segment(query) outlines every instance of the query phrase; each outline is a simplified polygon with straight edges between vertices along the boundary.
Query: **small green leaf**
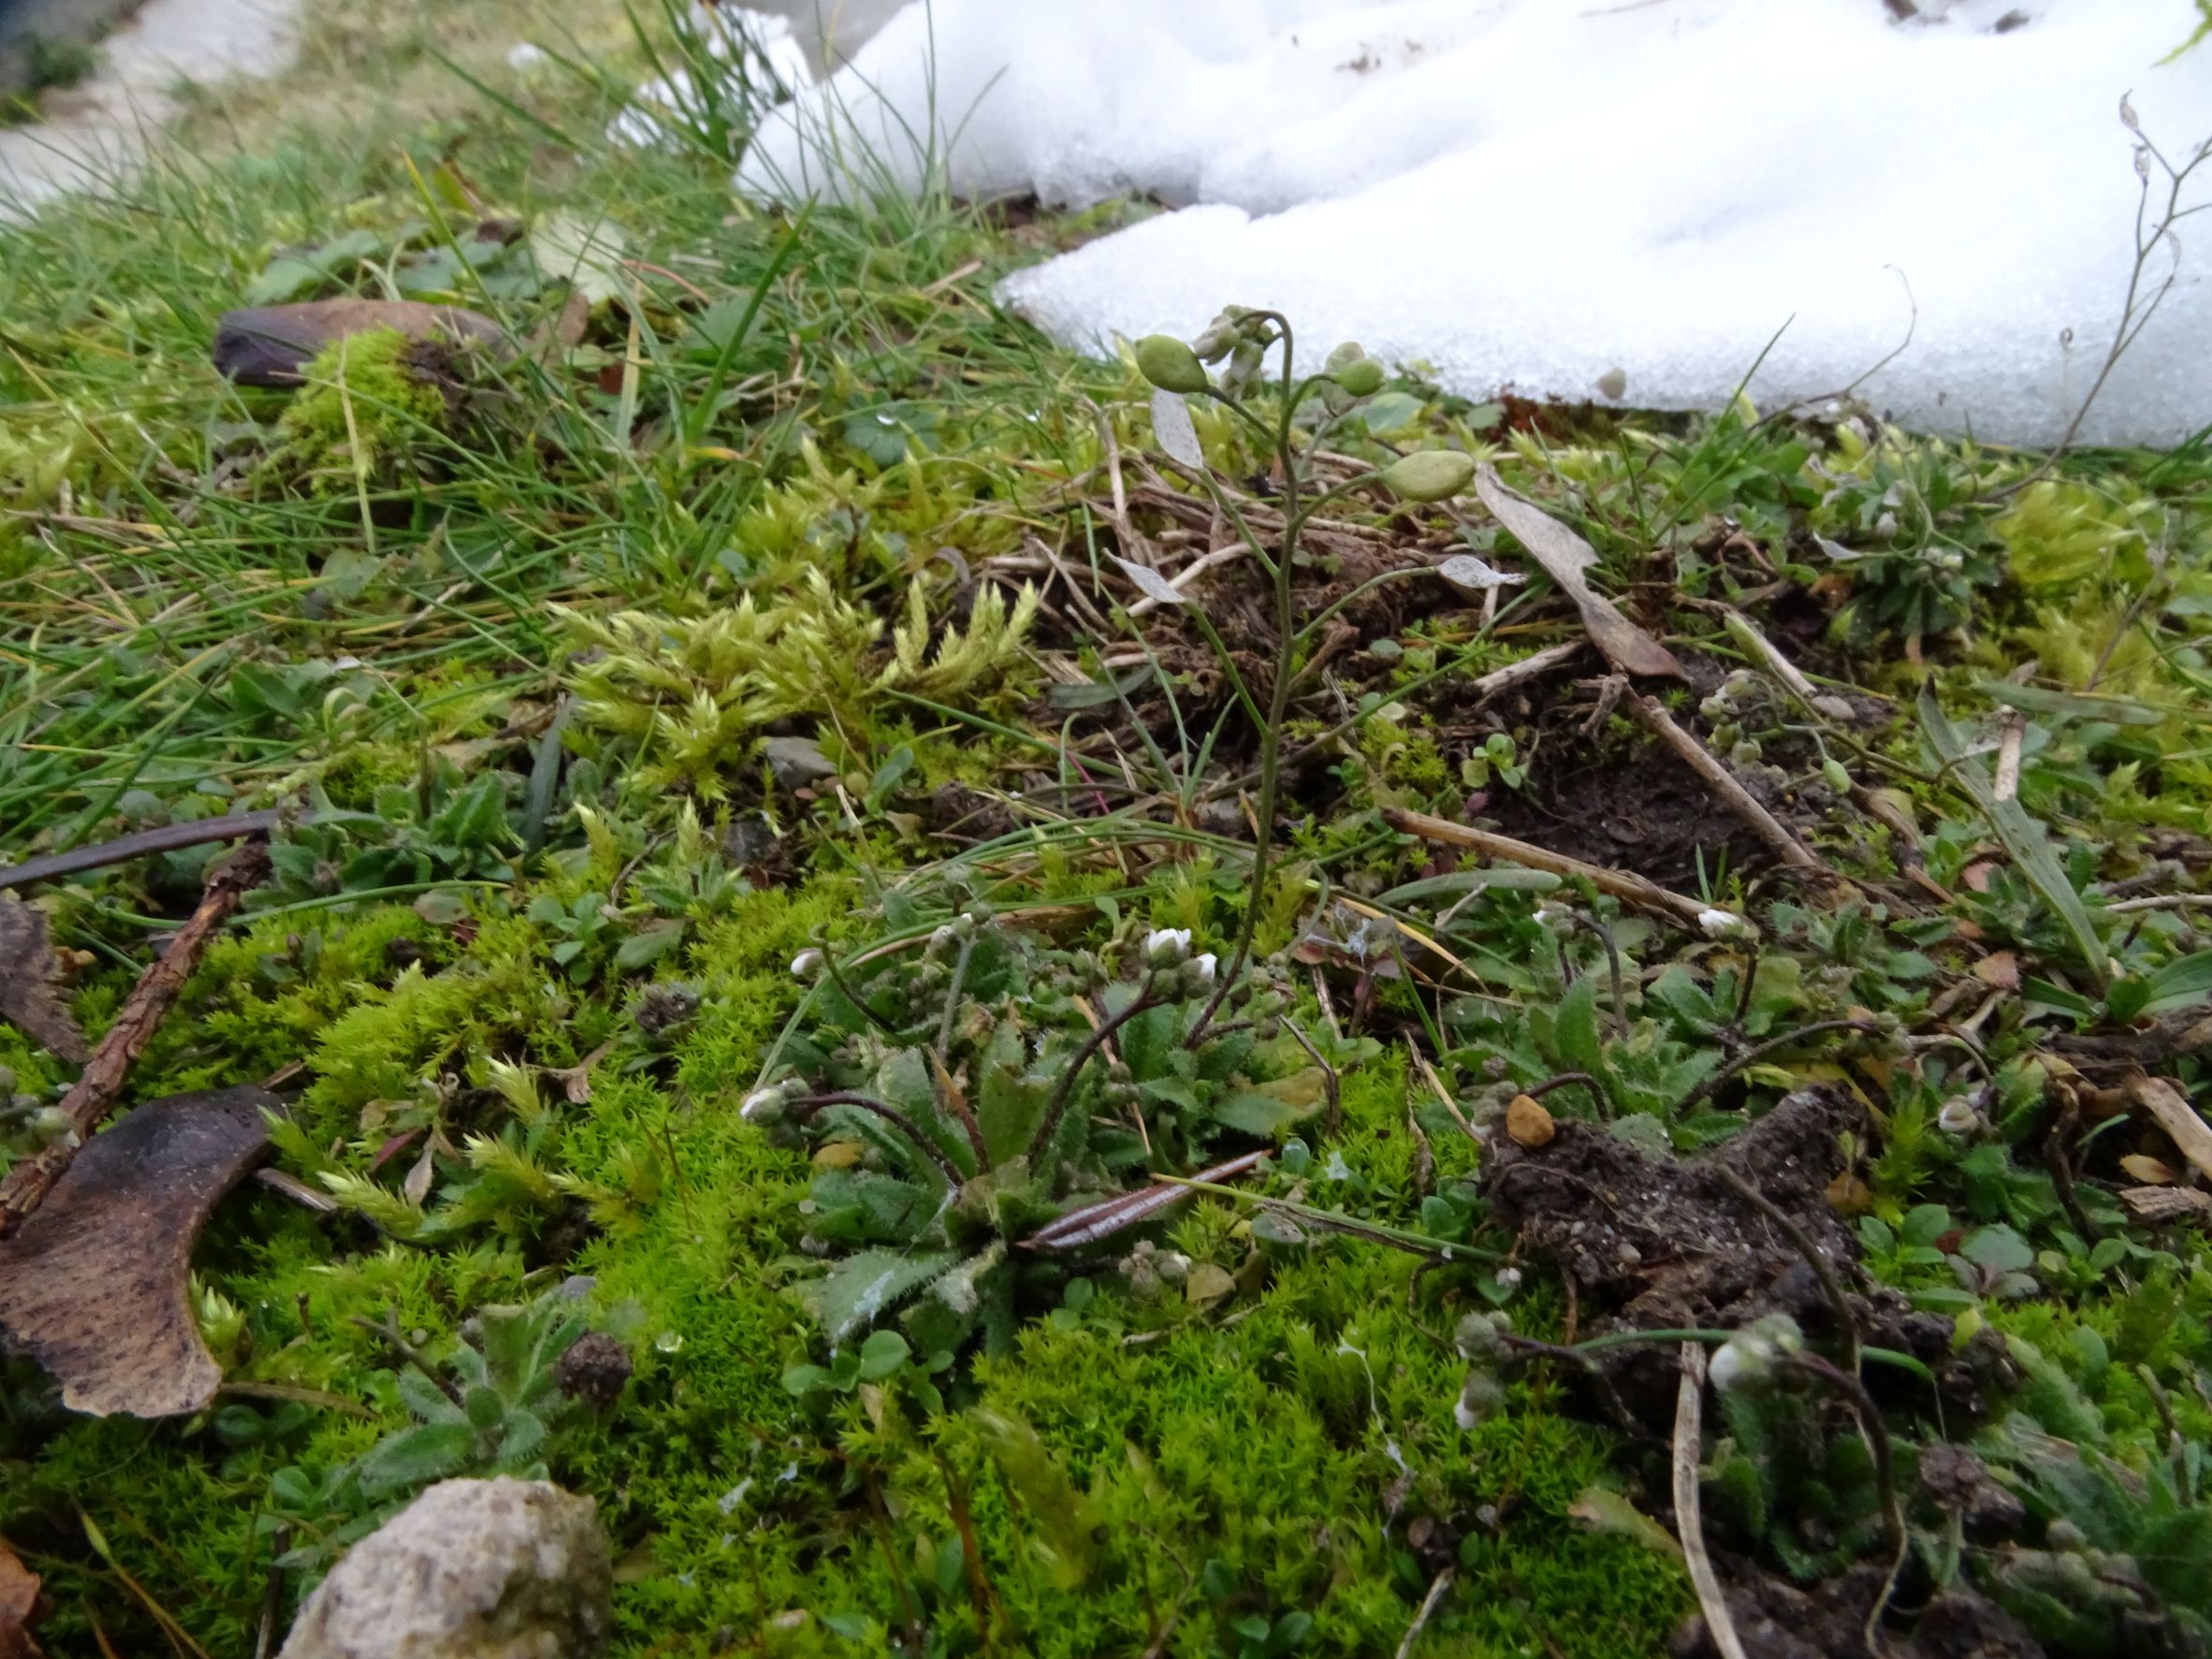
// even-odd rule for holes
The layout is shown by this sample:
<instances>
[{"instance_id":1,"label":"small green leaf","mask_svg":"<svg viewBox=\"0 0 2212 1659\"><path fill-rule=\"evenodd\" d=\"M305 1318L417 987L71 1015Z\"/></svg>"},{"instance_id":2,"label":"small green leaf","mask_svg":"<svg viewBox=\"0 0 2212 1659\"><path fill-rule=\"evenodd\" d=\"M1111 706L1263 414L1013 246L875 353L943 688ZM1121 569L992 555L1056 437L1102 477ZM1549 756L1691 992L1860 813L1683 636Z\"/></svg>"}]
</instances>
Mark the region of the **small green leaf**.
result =
<instances>
[{"instance_id":1,"label":"small green leaf","mask_svg":"<svg viewBox=\"0 0 2212 1659\"><path fill-rule=\"evenodd\" d=\"M1998 800L1992 779L1978 757L1970 756L1965 745L1936 699L1931 681L1923 685L1917 705L1922 735L1946 773L1972 798L2011 856L2016 867L2052 909L2073 937L2093 978L2101 987L2110 976L2109 961L2102 939L2081 898L2059 862L2045 825L2029 814L2016 798Z\"/></svg>"},{"instance_id":2,"label":"small green leaf","mask_svg":"<svg viewBox=\"0 0 2212 1659\"><path fill-rule=\"evenodd\" d=\"M360 1459L357 1468L363 1490L372 1496L380 1496L418 1487L465 1468L475 1451L476 1431L466 1422L421 1423L386 1437Z\"/></svg>"},{"instance_id":3,"label":"small green leaf","mask_svg":"<svg viewBox=\"0 0 2212 1659\"><path fill-rule=\"evenodd\" d=\"M904 1337L893 1331L879 1331L872 1333L861 1346L859 1358L859 1375L862 1380L875 1381L893 1373L910 1357L910 1348Z\"/></svg>"}]
</instances>

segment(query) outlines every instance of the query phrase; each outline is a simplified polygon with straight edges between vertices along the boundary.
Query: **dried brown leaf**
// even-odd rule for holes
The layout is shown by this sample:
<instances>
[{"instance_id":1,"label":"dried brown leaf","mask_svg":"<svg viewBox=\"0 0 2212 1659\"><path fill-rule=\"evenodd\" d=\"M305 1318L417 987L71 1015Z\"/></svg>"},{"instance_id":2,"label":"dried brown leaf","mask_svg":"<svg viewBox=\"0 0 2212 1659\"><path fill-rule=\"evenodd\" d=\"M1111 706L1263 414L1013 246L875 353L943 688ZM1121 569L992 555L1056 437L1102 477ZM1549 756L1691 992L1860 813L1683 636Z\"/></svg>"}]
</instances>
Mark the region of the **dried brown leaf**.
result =
<instances>
[{"instance_id":1,"label":"dried brown leaf","mask_svg":"<svg viewBox=\"0 0 2212 1659\"><path fill-rule=\"evenodd\" d=\"M263 1113L282 1109L275 1096L249 1086L171 1097L140 1106L109 1130L93 1136L42 1204L0 1248L0 1329L61 1383L65 1406L93 1415L171 1416L199 1410L214 1399L223 1373L201 1341L188 1296L191 1248L217 1202L261 1157L269 1144Z\"/></svg>"},{"instance_id":2,"label":"dried brown leaf","mask_svg":"<svg viewBox=\"0 0 2212 1659\"><path fill-rule=\"evenodd\" d=\"M1492 515L1516 537L1562 590L1577 603L1587 633L1614 667L1623 673L1687 679L1687 675L1670 652L1589 585L1585 572L1598 561L1594 549L1579 534L1506 486L1492 468L1479 467L1475 481L1476 491Z\"/></svg>"},{"instance_id":3,"label":"dried brown leaf","mask_svg":"<svg viewBox=\"0 0 2212 1659\"><path fill-rule=\"evenodd\" d=\"M2018 991L2021 982L2020 968L2016 955L2010 951L1996 951L1976 962L1973 967L1974 975L1985 984L1994 989L2008 991Z\"/></svg>"},{"instance_id":4,"label":"dried brown leaf","mask_svg":"<svg viewBox=\"0 0 2212 1659\"><path fill-rule=\"evenodd\" d=\"M302 370L327 345L342 338L377 330L394 330L413 340L501 345L506 338L497 323L481 313L464 308L418 302L344 298L241 309L225 313L219 319L211 355L217 370L240 384L266 386L294 386L302 383Z\"/></svg>"},{"instance_id":5,"label":"dried brown leaf","mask_svg":"<svg viewBox=\"0 0 2212 1659\"><path fill-rule=\"evenodd\" d=\"M39 1616L40 1578L25 1566L4 1539L0 1539L0 1659L36 1659L41 1651L30 1634Z\"/></svg>"},{"instance_id":6,"label":"dried brown leaf","mask_svg":"<svg viewBox=\"0 0 2212 1659\"><path fill-rule=\"evenodd\" d=\"M46 913L13 897L0 894L0 1016L66 1061L82 1064L90 1055L85 1039L57 991L61 972L51 946Z\"/></svg>"},{"instance_id":7,"label":"dried brown leaf","mask_svg":"<svg viewBox=\"0 0 2212 1659\"><path fill-rule=\"evenodd\" d=\"M2198 1171L2212 1176L2212 1128L2175 1084L2163 1078L2142 1075L2130 1079L2126 1089L2131 1099L2152 1115L2178 1149Z\"/></svg>"},{"instance_id":8,"label":"dried brown leaf","mask_svg":"<svg viewBox=\"0 0 2212 1659\"><path fill-rule=\"evenodd\" d=\"M2139 1183L2150 1186L2173 1186L2180 1179L2171 1168L2157 1158L2138 1154L2122 1157L2118 1161L2122 1170Z\"/></svg>"},{"instance_id":9,"label":"dried brown leaf","mask_svg":"<svg viewBox=\"0 0 2212 1659\"><path fill-rule=\"evenodd\" d=\"M2139 1186L2120 1189L2118 1197L2137 1220L2151 1222L2170 1220L2185 1216L2201 1216L2212 1211L2212 1195L2196 1188L2158 1186Z\"/></svg>"}]
</instances>

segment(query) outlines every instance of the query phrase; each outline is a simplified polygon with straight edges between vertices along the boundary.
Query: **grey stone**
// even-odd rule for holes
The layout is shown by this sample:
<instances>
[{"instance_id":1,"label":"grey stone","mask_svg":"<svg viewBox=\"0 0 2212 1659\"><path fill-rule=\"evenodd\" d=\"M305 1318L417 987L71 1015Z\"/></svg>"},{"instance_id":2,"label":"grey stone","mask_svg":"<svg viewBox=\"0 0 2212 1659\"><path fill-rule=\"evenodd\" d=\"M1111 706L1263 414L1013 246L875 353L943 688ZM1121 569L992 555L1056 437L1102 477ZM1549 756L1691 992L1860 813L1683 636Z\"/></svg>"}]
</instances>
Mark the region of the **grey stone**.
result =
<instances>
[{"instance_id":1,"label":"grey stone","mask_svg":"<svg viewBox=\"0 0 2212 1659\"><path fill-rule=\"evenodd\" d=\"M348 1552L316 1589L288 1636L280 1659L589 1659L603 1652L610 1625L611 1562L593 1502L549 1483L501 1477L439 1482Z\"/></svg>"},{"instance_id":2,"label":"grey stone","mask_svg":"<svg viewBox=\"0 0 2212 1659\"><path fill-rule=\"evenodd\" d=\"M794 790L835 777L837 770L814 739L795 736L768 737L764 744L764 752L777 783L784 789Z\"/></svg>"}]
</instances>

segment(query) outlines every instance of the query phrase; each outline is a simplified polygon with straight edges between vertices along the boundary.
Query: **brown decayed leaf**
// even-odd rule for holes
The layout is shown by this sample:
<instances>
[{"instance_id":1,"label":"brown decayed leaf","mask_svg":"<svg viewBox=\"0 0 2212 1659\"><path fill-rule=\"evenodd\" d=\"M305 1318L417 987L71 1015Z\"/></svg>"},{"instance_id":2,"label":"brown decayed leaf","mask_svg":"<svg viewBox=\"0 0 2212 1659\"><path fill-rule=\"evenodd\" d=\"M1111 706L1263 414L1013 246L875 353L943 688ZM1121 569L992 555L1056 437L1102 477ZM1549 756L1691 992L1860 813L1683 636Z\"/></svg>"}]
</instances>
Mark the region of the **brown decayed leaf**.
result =
<instances>
[{"instance_id":1,"label":"brown decayed leaf","mask_svg":"<svg viewBox=\"0 0 2212 1659\"><path fill-rule=\"evenodd\" d=\"M2150 1222L2169 1220L2184 1216L2201 1216L2212 1210L2212 1194L2194 1188L2173 1186L2139 1186L2120 1189L2118 1197L2137 1220Z\"/></svg>"},{"instance_id":2,"label":"brown decayed leaf","mask_svg":"<svg viewBox=\"0 0 2212 1659\"><path fill-rule=\"evenodd\" d=\"M2126 1084L2130 1099L2149 1113L2188 1160L2203 1172L2212 1176L2212 1128L2178 1087L2164 1078L2138 1074Z\"/></svg>"},{"instance_id":3,"label":"brown decayed leaf","mask_svg":"<svg viewBox=\"0 0 2212 1659\"><path fill-rule=\"evenodd\" d=\"M26 1568L5 1540L0 1538L0 1659L36 1659L41 1651L30 1634L39 1616L40 1577Z\"/></svg>"},{"instance_id":4,"label":"brown decayed leaf","mask_svg":"<svg viewBox=\"0 0 2212 1659\"><path fill-rule=\"evenodd\" d=\"M44 911L0 894L0 1016L65 1060L80 1064L89 1057L85 1040L55 988L60 976Z\"/></svg>"},{"instance_id":5,"label":"brown decayed leaf","mask_svg":"<svg viewBox=\"0 0 2212 1659\"><path fill-rule=\"evenodd\" d=\"M2174 1171L2159 1159L2139 1154L2123 1157L2118 1161L2121 1169L2139 1183L2150 1186L2173 1186L2179 1180Z\"/></svg>"},{"instance_id":6,"label":"brown decayed leaf","mask_svg":"<svg viewBox=\"0 0 2212 1659\"><path fill-rule=\"evenodd\" d=\"M1974 963L1973 972L1985 984L1994 989L2015 991L2019 990L2021 980L2018 960L2010 951L1997 951Z\"/></svg>"},{"instance_id":7,"label":"brown decayed leaf","mask_svg":"<svg viewBox=\"0 0 2212 1659\"><path fill-rule=\"evenodd\" d=\"M500 344L505 338L498 324L480 313L464 308L418 302L346 298L235 310L222 314L211 352L216 368L237 383L264 386L286 386L301 385L303 369L324 347L342 338L377 330L394 330L414 340Z\"/></svg>"},{"instance_id":8,"label":"brown decayed leaf","mask_svg":"<svg viewBox=\"0 0 2212 1659\"><path fill-rule=\"evenodd\" d=\"M251 1086L171 1097L140 1106L107 1131L93 1136L40 1207L0 1249L0 1328L62 1384L65 1405L93 1415L171 1416L201 1409L215 1396L223 1373L201 1341L188 1298L191 1248L218 1201L260 1159L268 1145L263 1112L282 1110L277 1097Z\"/></svg>"},{"instance_id":9,"label":"brown decayed leaf","mask_svg":"<svg viewBox=\"0 0 2212 1659\"><path fill-rule=\"evenodd\" d=\"M1594 549L1579 534L1505 486L1493 469L1484 465L1477 472L1475 489L1486 507L1539 563L1553 582L1578 604L1586 631L1608 661L1623 673L1688 679L1680 663L1660 643L1628 618L1610 600L1592 589L1584 573L1598 560Z\"/></svg>"}]
</instances>

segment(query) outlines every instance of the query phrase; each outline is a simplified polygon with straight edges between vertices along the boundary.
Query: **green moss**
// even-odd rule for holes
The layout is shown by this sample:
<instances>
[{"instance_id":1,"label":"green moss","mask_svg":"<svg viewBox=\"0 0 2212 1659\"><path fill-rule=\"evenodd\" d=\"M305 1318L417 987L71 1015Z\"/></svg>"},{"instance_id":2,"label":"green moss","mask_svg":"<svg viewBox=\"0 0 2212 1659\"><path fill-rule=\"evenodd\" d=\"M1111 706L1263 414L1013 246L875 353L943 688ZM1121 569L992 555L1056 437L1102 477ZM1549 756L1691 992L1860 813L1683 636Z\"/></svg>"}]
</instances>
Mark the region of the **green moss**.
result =
<instances>
[{"instance_id":1,"label":"green moss","mask_svg":"<svg viewBox=\"0 0 2212 1659\"><path fill-rule=\"evenodd\" d=\"M272 474L296 478L313 494L351 494L362 479L382 483L426 438L443 429L447 413L444 398L417 367L423 347L394 329L381 328L342 337L324 348L303 372L307 385L279 420L280 444L266 464Z\"/></svg>"}]
</instances>

